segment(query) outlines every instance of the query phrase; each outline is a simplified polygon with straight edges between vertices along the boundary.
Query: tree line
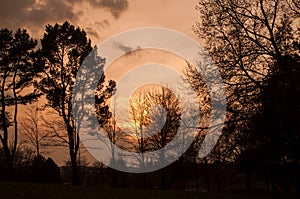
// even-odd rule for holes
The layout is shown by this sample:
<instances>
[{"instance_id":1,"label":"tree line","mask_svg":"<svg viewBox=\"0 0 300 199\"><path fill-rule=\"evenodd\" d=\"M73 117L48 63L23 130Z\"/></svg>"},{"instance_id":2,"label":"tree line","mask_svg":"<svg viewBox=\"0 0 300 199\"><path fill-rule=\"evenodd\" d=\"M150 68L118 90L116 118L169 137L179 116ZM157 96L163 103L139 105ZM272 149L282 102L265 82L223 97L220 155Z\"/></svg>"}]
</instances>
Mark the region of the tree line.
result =
<instances>
[{"instance_id":1,"label":"tree line","mask_svg":"<svg viewBox=\"0 0 300 199\"><path fill-rule=\"evenodd\" d=\"M198 190L200 181L198 169L203 171L207 192L212 190L212 175L218 191L223 191L224 172L237 171L243 174L247 191L252 192L255 183L264 182L267 191L277 193L280 189L287 193L294 189L300 192L299 122L300 80L300 33L299 22L300 12L298 0L246 0L241 2L232 0L203 0L198 3L196 9L200 16L199 22L194 25L193 30L205 43L205 48L219 69L226 87L227 113L223 133L213 151L206 158L198 158L198 152L206 133L211 111L209 92L201 75L195 67L205 67L205 62L193 67L188 62L185 72L185 77L199 97L199 110L202 116L196 137L189 150L170 166L160 170L160 189L169 189L179 175L183 184L192 178ZM47 106L52 108L61 118L61 124L67 136L62 136L49 120L47 125L53 127L55 137L59 137L68 146L74 184L79 184L78 155L80 141L78 131L79 126L74 123L71 107L74 81L79 68L87 56L91 56L93 63L103 68L106 60L97 55L97 48L93 48L84 31L66 22L63 24L47 25L44 36L41 40L41 47L37 49L37 41L33 40L25 30L18 30L14 33L7 29L1 29L1 57L0 61L1 73L1 132L0 136L8 177L13 175L13 166L18 144L18 107L37 101L42 95L46 96ZM130 114L136 136L132 145L124 145L129 139L120 139L126 137L126 132L116 126L117 116L114 111L110 112L107 100L114 94L115 82L105 80L104 74L99 82L96 94L97 114L100 125L106 129L107 136L111 142L132 151L141 152L156 150L165 146L176 135L181 115L180 103L169 88L154 89L139 93L131 99ZM154 121L160 128L153 127L156 134L145 139L143 135L147 134L150 121ZM147 161L142 155L138 161L143 167ZM142 174L143 186L147 186L147 174ZM159 158L163 161L166 157L163 150ZM159 107L149 110L154 105L160 105L164 110ZM112 158L113 164L121 162ZM159 126L161 120L165 122L163 126ZM114 153L113 144L110 151Z\"/></svg>"},{"instance_id":2,"label":"tree line","mask_svg":"<svg viewBox=\"0 0 300 199\"><path fill-rule=\"evenodd\" d=\"M47 25L45 31L44 35L40 42L41 47L37 46L38 42L30 37L29 33L24 29L19 29L14 32L5 28L0 30L1 44L1 71L1 131L0 138L3 149L3 153L6 170L6 179L14 178L14 164L19 142L19 135L20 125L18 116L20 105L27 105L36 101L43 95L46 97L47 101L44 108L50 107L61 118L63 127L66 129L67 136L55 131L53 136L61 138L67 144L72 167L74 184L79 184L79 180L77 164L79 145L80 141L78 131L74 123L72 109L72 97L76 74L84 60L93 49L91 42L87 37L86 32L78 27L77 28L66 21L63 24ZM109 110L106 101L112 94L115 84L113 81L109 81L105 87L105 76L103 75L99 82L97 95L98 113L105 113ZM37 150L37 157L39 157L39 145L41 134L38 134L38 124L36 123L34 129L27 129L27 135L31 135L31 141L35 142L35 146ZM94 53L93 60L103 68L105 60ZM37 116L29 114L32 122L37 122ZM100 122L105 123L104 116Z\"/></svg>"},{"instance_id":3,"label":"tree line","mask_svg":"<svg viewBox=\"0 0 300 199\"><path fill-rule=\"evenodd\" d=\"M264 180L268 191L277 192L279 187L287 192L291 189L291 184L296 184L299 191L299 144L299 103L300 99L299 92L300 85L299 76L300 67L299 24L299 0L255 0L237 1L227 0L221 1L217 0L209 1L204 0L199 2L196 7L201 19L193 27L196 34L205 41L205 47L221 72L227 93L227 118L224 130L214 153L209 158L218 163L233 161L237 164L246 177L247 190L251 191L251 182L258 173ZM201 75L196 72L193 67L189 67L186 72L189 81L196 91L201 91Z\"/></svg>"}]
</instances>

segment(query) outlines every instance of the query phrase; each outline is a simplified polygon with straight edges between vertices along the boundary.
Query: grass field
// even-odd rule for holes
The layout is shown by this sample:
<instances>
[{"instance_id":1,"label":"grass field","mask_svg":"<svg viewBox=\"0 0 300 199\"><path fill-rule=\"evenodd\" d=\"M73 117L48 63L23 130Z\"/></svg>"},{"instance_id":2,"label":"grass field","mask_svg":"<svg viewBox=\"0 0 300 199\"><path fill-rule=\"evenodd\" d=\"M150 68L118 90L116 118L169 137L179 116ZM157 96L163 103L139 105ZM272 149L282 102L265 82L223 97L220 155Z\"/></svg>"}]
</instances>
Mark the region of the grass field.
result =
<instances>
[{"instance_id":1,"label":"grass field","mask_svg":"<svg viewBox=\"0 0 300 199\"><path fill-rule=\"evenodd\" d=\"M234 194L230 193L207 193L187 192L167 191L151 190L129 189L124 189L102 188L94 186L80 186L76 187L71 185L64 185L42 184L24 183L4 182L0 182L0 199L5 199L66 199L70 198L75 199L132 199L140 198L151 199L169 199L167 198L176 199L192 198L209 199L274 199L272 198L279 199L284 198L295 199L300 198L299 196L293 195L289 197L283 196L278 196L262 194L252 194L238 193Z\"/></svg>"}]
</instances>

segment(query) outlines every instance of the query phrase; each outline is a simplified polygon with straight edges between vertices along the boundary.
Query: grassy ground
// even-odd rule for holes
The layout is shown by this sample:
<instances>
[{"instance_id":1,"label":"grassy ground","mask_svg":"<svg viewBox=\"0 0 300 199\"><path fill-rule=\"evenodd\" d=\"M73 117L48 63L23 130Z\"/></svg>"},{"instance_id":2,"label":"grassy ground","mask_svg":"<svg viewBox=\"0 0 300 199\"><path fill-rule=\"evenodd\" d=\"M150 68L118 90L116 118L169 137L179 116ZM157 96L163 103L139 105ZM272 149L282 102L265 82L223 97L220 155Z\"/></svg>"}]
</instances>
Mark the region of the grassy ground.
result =
<instances>
[{"instance_id":1,"label":"grassy ground","mask_svg":"<svg viewBox=\"0 0 300 199\"><path fill-rule=\"evenodd\" d=\"M84 186L75 187L71 185L63 185L41 184L24 183L4 182L0 182L0 199L5 199L66 199L70 198L75 199L111 199L136 199L140 198L151 199L166 199L170 198L175 199L193 198L208 199L274 199L289 198L282 196L276 196L260 194L242 194L238 193L234 194L224 193L207 193L185 192L168 191L150 190L124 189L101 188L93 186L88 187ZM300 198L299 196L292 196L288 199L293 199Z\"/></svg>"}]
</instances>

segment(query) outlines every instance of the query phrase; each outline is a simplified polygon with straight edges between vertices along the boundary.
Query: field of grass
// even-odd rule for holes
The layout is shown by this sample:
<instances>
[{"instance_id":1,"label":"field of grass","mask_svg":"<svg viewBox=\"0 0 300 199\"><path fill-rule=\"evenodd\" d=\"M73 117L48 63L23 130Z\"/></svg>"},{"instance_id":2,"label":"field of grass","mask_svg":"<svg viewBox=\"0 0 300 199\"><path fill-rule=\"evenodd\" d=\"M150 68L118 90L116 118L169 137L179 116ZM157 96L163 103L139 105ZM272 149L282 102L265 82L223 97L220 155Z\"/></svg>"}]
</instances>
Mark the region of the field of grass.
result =
<instances>
[{"instance_id":1,"label":"field of grass","mask_svg":"<svg viewBox=\"0 0 300 199\"><path fill-rule=\"evenodd\" d=\"M143 199L166 199L170 198L175 199L185 199L183 198L200 199L274 199L272 198L279 199L286 198L293 199L300 198L299 196L289 196L291 197L269 195L261 194L252 194L238 193L234 194L224 193L206 193L188 192L166 191L152 190L130 189L121 189L105 188L93 186L80 186L76 187L71 185L64 185L42 184L24 183L4 182L0 182L0 198L3 199L69 199L67 198L76 199L136 199L140 198Z\"/></svg>"}]
</instances>

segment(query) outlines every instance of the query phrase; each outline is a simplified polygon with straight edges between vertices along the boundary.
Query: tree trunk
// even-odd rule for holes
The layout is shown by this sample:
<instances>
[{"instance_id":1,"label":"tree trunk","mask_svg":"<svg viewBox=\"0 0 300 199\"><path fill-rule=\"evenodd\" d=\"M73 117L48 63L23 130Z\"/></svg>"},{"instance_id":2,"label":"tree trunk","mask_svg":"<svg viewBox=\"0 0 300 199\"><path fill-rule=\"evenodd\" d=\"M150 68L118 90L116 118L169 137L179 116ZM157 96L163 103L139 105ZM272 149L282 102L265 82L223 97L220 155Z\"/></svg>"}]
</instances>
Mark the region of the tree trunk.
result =
<instances>
[{"instance_id":1,"label":"tree trunk","mask_svg":"<svg viewBox=\"0 0 300 199\"><path fill-rule=\"evenodd\" d=\"M69 153L71 161L72 173L73 185L78 185L80 184L79 171L77 159L77 154L79 147L79 139L77 134L76 137L76 141L74 137L74 133L72 128L68 128L69 146Z\"/></svg>"},{"instance_id":2,"label":"tree trunk","mask_svg":"<svg viewBox=\"0 0 300 199\"><path fill-rule=\"evenodd\" d=\"M250 171L246 171L246 189L249 194L251 191L251 172Z\"/></svg>"},{"instance_id":3,"label":"tree trunk","mask_svg":"<svg viewBox=\"0 0 300 199\"><path fill-rule=\"evenodd\" d=\"M220 174L221 176L221 171L219 170L221 170L220 166L221 168L220 161L217 162L217 166L216 170L217 174L216 173L217 177L216 175L217 179L218 192L221 192L221 178Z\"/></svg>"},{"instance_id":4,"label":"tree trunk","mask_svg":"<svg viewBox=\"0 0 300 199\"><path fill-rule=\"evenodd\" d=\"M300 174L298 173L297 172L296 179L296 185L297 193L300 193Z\"/></svg>"},{"instance_id":5,"label":"tree trunk","mask_svg":"<svg viewBox=\"0 0 300 199\"><path fill-rule=\"evenodd\" d=\"M4 151L6 171L5 178L6 180L10 180L13 179L13 160L8 144L8 138L9 140L8 131L8 127L6 113L6 109L5 94L4 89L5 85L5 81L6 77L4 75L1 86L1 106L2 124L3 138L0 133L0 135L2 146Z\"/></svg>"},{"instance_id":6,"label":"tree trunk","mask_svg":"<svg viewBox=\"0 0 300 199\"><path fill-rule=\"evenodd\" d=\"M211 192L210 179L208 171L208 164L207 159L208 158L204 157L205 167L205 174L207 186L207 192Z\"/></svg>"},{"instance_id":7,"label":"tree trunk","mask_svg":"<svg viewBox=\"0 0 300 199\"><path fill-rule=\"evenodd\" d=\"M161 190L165 190L167 189L166 180L166 169L165 167L161 169ZM160 159L160 160L162 163L163 165L165 162L165 152L163 147L161 150ZM162 146L164 146L164 135L162 141Z\"/></svg>"},{"instance_id":8,"label":"tree trunk","mask_svg":"<svg viewBox=\"0 0 300 199\"><path fill-rule=\"evenodd\" d=\"M266 184L266 188L268 193L270 193L270 178L268 172L266 172L266 178L265 176Z\"/></svg>"},{"instance_id":9,"label":"tree trunk","mask_svg":"<svg viewBox=\"0 0 300 199\"><path fill-rule=\"evenodd\" d=\"M14 180L14 173L13 162L13 158L10 154L8 158L7 156L6 165L6 180L10 181Z\"/></svg>"},{"instance_id":10,"label":"tree trunk","mask_svg":"<svg viewBox=\"0 0 300 199\"><path fill-rule=\"evenodd\" d=\"M271 181L272 193L276 194L277 192L277 184L274 176L273 175L275 174L272 174Z\"/></svg>"},{"instance_id":11,"label":"tree trunk","mask_svg":"<svg viewBox=\"0 0 300 199\"><path fill-rule=\"evenodd\" d=\"M162 168L161 171L161 190L166 190L167 189L166 182L166 173L165 168Z\"/></svg>"},{"instance_id":12,"label":"tree trunk","mask_svg":"<svg viewBox=\"0 0 300 199\"><path fill-rule=\"evenodd\" d=\"M79 177L78 168L76 155L72 154L70 154L72 167L72 181L73 185L80 185L80 181Z\"/></svg>"},{"instance_id":13,"label":"tree trunk","mask_svg":"<svg viewBox=\"0 0 300 199\"><path fill-rule=\"evenodd\" d=\"M147 186L146 181L146 173L144 171L143 176L143 186L145 190Z\"/></svg>"}]
</instances>

